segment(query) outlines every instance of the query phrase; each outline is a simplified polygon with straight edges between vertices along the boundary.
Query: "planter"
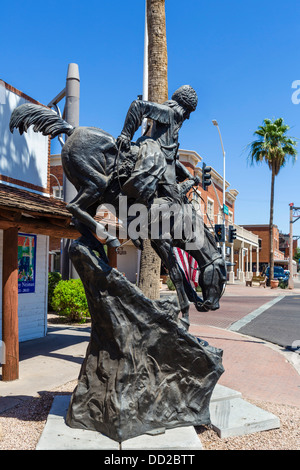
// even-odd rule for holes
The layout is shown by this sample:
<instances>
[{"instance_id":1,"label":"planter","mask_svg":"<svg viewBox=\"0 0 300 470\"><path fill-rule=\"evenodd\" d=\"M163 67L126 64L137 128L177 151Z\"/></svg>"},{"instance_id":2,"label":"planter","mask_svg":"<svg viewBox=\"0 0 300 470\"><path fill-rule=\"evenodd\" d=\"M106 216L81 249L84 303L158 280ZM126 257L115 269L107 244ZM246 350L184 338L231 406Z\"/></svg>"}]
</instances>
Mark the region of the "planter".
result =
<instances>
[{"instance_id":1,"label":"planter","mask_svg":"<svg viewBox=\"0 0 300 470\"><path fill-rule=\"evenodd\" d=\"M279 281L277 280L272 280L271 279L270 284L271 289L276 288L278 287L279 283Z\"/></svg>"}]
</instances>

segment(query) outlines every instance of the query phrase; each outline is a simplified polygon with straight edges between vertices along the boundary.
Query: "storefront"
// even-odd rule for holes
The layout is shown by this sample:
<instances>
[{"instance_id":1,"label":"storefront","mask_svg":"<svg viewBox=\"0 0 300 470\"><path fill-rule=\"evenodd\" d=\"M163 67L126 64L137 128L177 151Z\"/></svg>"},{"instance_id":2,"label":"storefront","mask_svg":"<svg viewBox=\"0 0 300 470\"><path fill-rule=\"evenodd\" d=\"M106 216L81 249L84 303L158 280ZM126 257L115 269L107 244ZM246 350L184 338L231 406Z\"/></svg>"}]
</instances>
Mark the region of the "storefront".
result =
<instances>
[{"instance_id":1,"label":"storefront","mask_svg":"<svg viewBox=\"0 0 300 470\"><path fill-rule=\"evenodd\" d=\"M5 349L5 356L2 360L2 380L13 380L18 378L18 342L45 336L47 332L47 302L48 278L49 236L57 238L76 238L78 234L71 225L71 217L65 206L65 203L50 196L50 139L40 134L34 133L31 128L26 134L21 135L16 131L12 134L9 129L9 122L11 113L15 107L27 102L41 104L0 80L0 232L0 264L1 294L0 313L1 321L0 339Z\"/></svg>"}]
</instances>

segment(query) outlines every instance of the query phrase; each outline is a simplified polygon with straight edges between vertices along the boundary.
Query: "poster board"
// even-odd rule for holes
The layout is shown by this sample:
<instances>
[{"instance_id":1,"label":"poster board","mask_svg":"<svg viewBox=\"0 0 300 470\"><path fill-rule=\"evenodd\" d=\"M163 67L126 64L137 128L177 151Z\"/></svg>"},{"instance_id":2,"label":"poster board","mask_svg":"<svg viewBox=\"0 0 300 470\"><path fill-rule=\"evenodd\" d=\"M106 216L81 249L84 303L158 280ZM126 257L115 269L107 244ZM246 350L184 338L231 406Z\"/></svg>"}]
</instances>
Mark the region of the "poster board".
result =
<instances>
[{"instance_id":1,"label":"poster board","mask_svg":"<svg viewBox=\"0 0 300 470\"><path fill-rule=\"evenodd\" d=\"M30 293L35 293L36 275L36 235L20 233L18 235L18 294Z\"/></svg>"}]
</instances>

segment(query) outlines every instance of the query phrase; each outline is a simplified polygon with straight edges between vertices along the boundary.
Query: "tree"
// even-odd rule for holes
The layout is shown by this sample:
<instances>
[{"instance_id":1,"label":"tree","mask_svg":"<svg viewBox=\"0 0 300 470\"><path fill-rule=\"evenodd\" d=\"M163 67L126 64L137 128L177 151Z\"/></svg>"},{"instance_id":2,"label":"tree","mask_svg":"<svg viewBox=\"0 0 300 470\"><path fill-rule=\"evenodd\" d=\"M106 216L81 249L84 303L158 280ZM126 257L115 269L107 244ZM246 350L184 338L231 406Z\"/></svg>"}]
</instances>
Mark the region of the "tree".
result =
<instances>
[{"instance_id":1,"label":"tree","mask_svg":"<svg viewBox=\"0 0 300 470\"><path fill-rule=\"evenodd\" d=\"M252 142L250 146L249 158L252 164L266 162L271 172L271 185L270 208L270 220L269 225L270 235L270 280L274 278L274 268L273 227L274 205L274 194L275 178L278 174L280 170L286 163L289 157L293 157L293 163L297 158L296 141L286 135L290 127L284 123L282 117L275 120L265 119L262 124L253 134L259 138Z\"/></svg>"},{"instance_id":2,"label":"tree","mask_svg":"<svg viewBox=\"0 0 300 470\"><path fill-rule=\"evenodd\" d=\"M168 65L165 14L165 0L146 0L147 29L148 31L148 100L153 102L162 103L168 99L168 80L167 73ZM139 279L139 287L148 298L154 300L159 298L161 261L153 249L150 240L146 238L141 256Z\"/></svg>"}]
</instances>

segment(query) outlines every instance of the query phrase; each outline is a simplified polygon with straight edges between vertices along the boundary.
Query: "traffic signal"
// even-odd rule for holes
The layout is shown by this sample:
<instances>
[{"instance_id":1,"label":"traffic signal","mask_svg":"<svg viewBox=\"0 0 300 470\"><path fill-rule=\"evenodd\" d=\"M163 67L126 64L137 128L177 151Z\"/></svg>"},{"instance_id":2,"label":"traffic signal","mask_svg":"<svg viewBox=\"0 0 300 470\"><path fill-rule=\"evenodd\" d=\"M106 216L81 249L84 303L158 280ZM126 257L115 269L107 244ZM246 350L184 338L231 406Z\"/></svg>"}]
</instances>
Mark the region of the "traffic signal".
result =
<instances>
[{"instance_id":1,"label":"traffic signal","mask_svg":"<svg viewBox=\"0 0 300 470\"><path fill-rule=\"evenodd\" d=\"M203 161L202 168L202 184L203 190L207 191L207 187L211 184L211 167L206 166L206 165Z\"/></svg>"},{"instance_id":2,"label":"traffic signal","mask_svg":"<svg viewBox=\"0 0 300 470\"><path fill-rule=\"evenodd\" d=\"M236 238L236 229L231 225L229 226L228 241L229 243L233 243L233 242Z\"/></svg>"},{"instance_id":3,"label":"traffic signal","mask_svg":"<svg viewBox=\"0 0 300 470\"><path fill-rule=\"evenodd\" d=\"M215 234L218 242L225 242L225 226L220 224L216 224L215 227Z\"/></svg>"}]
</instances>

